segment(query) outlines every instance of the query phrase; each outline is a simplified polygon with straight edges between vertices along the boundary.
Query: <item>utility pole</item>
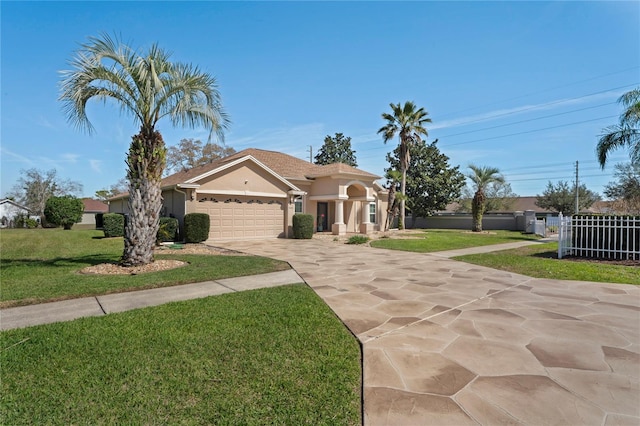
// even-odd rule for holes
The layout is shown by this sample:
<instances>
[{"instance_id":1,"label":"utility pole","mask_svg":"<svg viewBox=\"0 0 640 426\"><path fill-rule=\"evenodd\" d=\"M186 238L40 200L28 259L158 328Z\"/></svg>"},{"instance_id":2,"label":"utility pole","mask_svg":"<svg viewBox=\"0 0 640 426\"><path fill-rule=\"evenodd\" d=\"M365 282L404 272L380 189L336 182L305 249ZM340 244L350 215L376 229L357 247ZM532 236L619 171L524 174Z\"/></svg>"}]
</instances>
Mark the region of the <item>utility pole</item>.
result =
<instances>
[{"instance_id":1,"label":"utility pole","mask_svg":"<svg viewBox=\"0 0 640 426\"><path fill-rule=\"evenodd\" d=\"M580 162L576 161L575 168L576 179L575 184L575 214L577 215L579 212L579 163Z\"/></svg>"},{"instance_id":2,"label":"utility pole","mask_svg":"<svg viewBox=\"0 0 640 426\"><path fill-rule=\"evenodd\" d=\"M313 153L312 149L312 145L309 145L309 162L312 163L313 163L312 159Z\"/></svg>"}]
</instances>

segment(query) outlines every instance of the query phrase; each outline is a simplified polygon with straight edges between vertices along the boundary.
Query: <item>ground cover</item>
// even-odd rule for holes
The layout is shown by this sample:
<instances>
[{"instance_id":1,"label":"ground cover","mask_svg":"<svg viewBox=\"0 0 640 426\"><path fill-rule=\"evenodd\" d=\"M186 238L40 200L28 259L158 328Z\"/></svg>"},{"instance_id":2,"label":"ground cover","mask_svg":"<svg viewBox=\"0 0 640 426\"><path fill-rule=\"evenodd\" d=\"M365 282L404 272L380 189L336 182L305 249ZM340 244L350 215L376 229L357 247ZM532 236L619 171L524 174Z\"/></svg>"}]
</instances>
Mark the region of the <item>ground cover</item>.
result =
<instances>
[{"instance_id":1,"label":"ground cover","mask_svg":"<svg viewBox=\"0 0 640 426\"><path fill-rule=\"evenodd\" d=\"M539 239L541 237L531 234L524 234L519 231L503 231L501 230L476 233L464 230L432 229L428 230L409 230L405 233L401 234L402 238L397 238L392 236L389 238L382 238L371 242L372 247L418 252L431 252L451 250L471 247Z\"/></svg>"},{"instance_id":2,"label":"ground cover","mask_svg":"<svg viewBox=\"0 0 640 426\"><path fill-rule=\"evenodd\" d=\"M545 243L508 250L479 254L474 254L455 257L454 259L470 263L521 274L537 278L619 283L640 285L640 267L611 264L606 262L589 261L574 259L557 259L558 243Z\"/></svg>"},{"instance_id":3,"label":"ground cover","mask_svg":"<svg viewBox=\"0 0 640 426\"><path fill-rule=\"evenodd\" d=\"M250 256L224 256L180 254L157 255L156 259L173 259L189 263L177 269L134 275L89 275L79 273L84 268L117 261L122 253L123 243L122 238L102 238L103 232L94 230L31 229L9 230L0 230L0 280L2 287L0 294L0 308L79 297L182 284L289 269L289 264L272 259Z\"/></svg>"},{"instance_id":4,"label":"ground cover","mask_svg":"<svg viewBox=\"0 0 640 426\"><path fill-rule=\"evenodd\" d=\"M275 424L360 425L360 350L355 339L316 294L304 284L235 293L98 317L0 332L1 424Z\"/></svg>"}]
</instances>

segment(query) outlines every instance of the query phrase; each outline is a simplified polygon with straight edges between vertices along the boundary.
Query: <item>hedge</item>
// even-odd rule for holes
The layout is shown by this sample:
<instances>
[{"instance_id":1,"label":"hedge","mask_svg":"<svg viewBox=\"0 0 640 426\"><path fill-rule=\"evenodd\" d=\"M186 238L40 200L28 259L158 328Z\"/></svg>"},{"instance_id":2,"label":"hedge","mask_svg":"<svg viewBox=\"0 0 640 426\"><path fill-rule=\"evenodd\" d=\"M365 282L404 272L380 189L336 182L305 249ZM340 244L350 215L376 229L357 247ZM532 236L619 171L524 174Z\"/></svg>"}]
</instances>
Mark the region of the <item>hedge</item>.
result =
<instances>
[{"instance_id":1,"label":"hedge","mask_svg":"<svg viewBox=\"0 0 640 426\"><path fill-rule=\"evenodd\" d=\"M123 214L111 213L105 213L103 216L103 230L105 237L124 237L125 220L125 216Z\"/></svg>"},{"instance_id":2,"label":"hedge","mask_svg":"<svg viewBox=\"0 0 640 426\"><path fill-rule=\"evenodd\" d=\"M209 238L210 222L209 214L204 213L189 213L184 216L184 223L185 241L188 243L197 243L205 241Z\"/></svg>"},{"instance_id":3,"label":"hedge","mask_svg":"<svg viewBox=\"0 0 640 426\"><path fill-rule=\"evenodd\" d=\"M299 239L311 239L313 235L313 227L314 220L312 214L306 214L298 213L293 215L293 230L294 238Z\"/></svg>"}]
</instances>

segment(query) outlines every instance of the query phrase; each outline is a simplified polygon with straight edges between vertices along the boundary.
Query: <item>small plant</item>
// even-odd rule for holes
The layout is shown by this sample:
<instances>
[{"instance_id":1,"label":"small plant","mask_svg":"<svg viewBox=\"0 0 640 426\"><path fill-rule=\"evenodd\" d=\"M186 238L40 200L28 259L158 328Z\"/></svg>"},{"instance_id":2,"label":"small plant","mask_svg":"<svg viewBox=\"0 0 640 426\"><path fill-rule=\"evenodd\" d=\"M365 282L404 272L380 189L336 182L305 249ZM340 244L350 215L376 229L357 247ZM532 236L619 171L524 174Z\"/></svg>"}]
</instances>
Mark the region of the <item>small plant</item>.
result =
<instances>
[{"instance_id":1,"label":"small plant","mask_svg":"<svg viewBox=\"0 0 640 426\"><path fill-rule=\"evenodd\" d=\"M370 240L368 236L362 235L355 235L353 236L352 236L348 239L347 244L362 244L366 243Z\"/></svg>"},{"instance_id":2,"label":"small plant","mask_svg":"<svg viewBox=\"0 0 640 426\"><path fill-rule=\"evenodd\" d=\"M18 214L14 219L14 227L17 228L25 228L32 229L37 228L38 224L38 223L35 219L30 218L25 214Z\"/></svg>"},{"instance_id":3,"label":"small plant","mask_svg":"<svg viewBox=\"0 0 640 426\"><path fill-rule=\"evenodd\" d=\"M156 240L157 240L157 243L164 242L175 241L177 235L179 224L177 218L167 217L161 217L160 220L159 227Z\"/></svg>"}]
</instances>

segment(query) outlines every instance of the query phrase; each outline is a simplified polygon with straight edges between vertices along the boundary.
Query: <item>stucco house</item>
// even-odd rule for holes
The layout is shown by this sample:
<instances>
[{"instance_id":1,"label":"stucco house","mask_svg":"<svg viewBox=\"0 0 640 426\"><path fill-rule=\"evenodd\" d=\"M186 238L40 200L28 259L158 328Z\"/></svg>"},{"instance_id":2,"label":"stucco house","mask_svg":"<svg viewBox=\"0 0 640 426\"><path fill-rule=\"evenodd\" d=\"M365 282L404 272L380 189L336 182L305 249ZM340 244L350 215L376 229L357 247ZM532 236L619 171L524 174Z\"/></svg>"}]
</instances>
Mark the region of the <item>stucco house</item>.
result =
<instances>
[{"instance_id":1,"label":"stucco house","mask_svg":"<svg viewBox=\"0 0 640 426\"><path fill-rule=\"evenodd\" d=\"M102 201L89 198L83 198L82 200L84 208L82 219L79 224L86 225L96 225L96 219L95 215L99 213L107 213L109 209L108 205Z\"/></svg>"},{"instance_id":2,"label":"stucco house","mask_svg":"<svg viewBox=\"0 0 640 426\"><path fill-rule=\"evenodd\" d=\"M184 214L195 212L210 214L210 240L247 239L277 237L292 237L293 214L298 213L307 213L314 216L316 232L330 232L336 235L343 235L347 233L368 233L385 227L388 192L376 182L380 177L371 173L340 163L321 166L278 152L250 148L202 166L170 175L162 180L163 216L176 216L182 228ZM109 200L109 212L127 213L128 194L122 194Z\"/></svg>"},{"instance_id":3,"label":"stucco house","mask_svg":"<svg viewBox=\"0 0 640 426\"><path fill-rule=\"evenodd\" d=\"M2 199L0 202L0 227L4 227L11 226L11 224L15 218L17 216L21 214L37 219L37 216L31 216L31 211L26 207L10 199Z\"/></svg>"}]
</instances>

